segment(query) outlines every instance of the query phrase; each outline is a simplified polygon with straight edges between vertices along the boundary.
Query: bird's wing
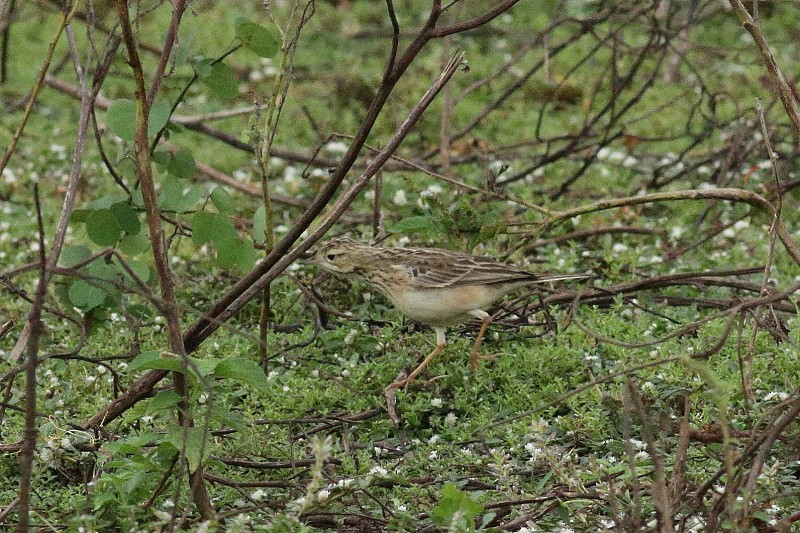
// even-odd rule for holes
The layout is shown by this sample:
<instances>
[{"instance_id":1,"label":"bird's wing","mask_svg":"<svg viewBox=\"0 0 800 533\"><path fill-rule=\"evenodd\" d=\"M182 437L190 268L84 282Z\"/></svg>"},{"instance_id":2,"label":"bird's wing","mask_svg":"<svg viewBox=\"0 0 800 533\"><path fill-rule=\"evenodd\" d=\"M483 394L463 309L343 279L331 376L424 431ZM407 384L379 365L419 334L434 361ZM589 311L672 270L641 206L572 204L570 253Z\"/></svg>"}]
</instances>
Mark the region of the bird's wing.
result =
<instances>
[{"instance_id":1,"label":"bird's wing","mask_svg":"<svg viewBox=\"0 0 800 533\"><path fill-rule=\"evenodd\" d=\"M441 288L474 285L484 285L530 281L535 282L538 278L534 273L486 258L450 252L437 253L433 250L425 250L425 254L416 254L412 249L409 253L397 258L397 268L403 270L413 287L420 289L433 288Z\"/></svg>"}]
</instances>

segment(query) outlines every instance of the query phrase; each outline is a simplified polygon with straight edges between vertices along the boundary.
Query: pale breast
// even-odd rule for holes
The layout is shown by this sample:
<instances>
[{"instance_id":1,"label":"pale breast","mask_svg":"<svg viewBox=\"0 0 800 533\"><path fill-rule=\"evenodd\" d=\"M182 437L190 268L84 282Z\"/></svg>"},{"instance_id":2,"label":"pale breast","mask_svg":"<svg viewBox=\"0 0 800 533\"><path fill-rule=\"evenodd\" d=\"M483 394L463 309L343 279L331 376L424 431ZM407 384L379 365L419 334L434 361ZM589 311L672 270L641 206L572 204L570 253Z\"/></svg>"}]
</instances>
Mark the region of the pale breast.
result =
<instances>
[{"instance_id":1,"label":"pale breast","mask_svg":"<svg viewBox=\"0 0 800 533\"><path fill-rule=\"evenodd\" d=\"M469 318L467 312L478 309L482 309L488 306L505 292L499 287L472 285L463 286L420 290L406 290L393 294L387 294L392 303L405 314L415 320L429 325L440 326L446 326L456 324Z\"/></svg>"}]
</instances>

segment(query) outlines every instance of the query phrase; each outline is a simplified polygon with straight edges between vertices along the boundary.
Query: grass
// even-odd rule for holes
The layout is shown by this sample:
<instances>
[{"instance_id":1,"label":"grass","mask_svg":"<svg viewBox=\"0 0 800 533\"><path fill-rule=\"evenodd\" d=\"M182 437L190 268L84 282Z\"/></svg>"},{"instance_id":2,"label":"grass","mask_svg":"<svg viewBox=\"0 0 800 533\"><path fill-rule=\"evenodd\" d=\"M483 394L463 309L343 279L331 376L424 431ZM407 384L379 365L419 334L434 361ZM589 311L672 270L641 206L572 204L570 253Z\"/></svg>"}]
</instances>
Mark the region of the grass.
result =
<instances>
[{"instance_id":1,"label":"grass","mask_svg":"<svg viewBox=\"0 0 800 533\"><path fill-rule=\"evenodd\" d=\"M199 424L211 430L203 449L211 501L226 521L218 530L473 530L480 527L552 531L656 530L659 470L673 489L681 482L686 494L672 501L681 531L703 531L714 523L713 506L723 500L725 512L717 530L732 530L743 488L720 498L753 434L767 431L797 398L796 315L776 312L783 324L766 324L771 315L755 310L735 323L732 336L708 359L692 360L724 334L725 317L663 340L671 331L716 312L702 300L753 297L724 287L686 285L639 293L602 306L536 308L531 325L493 324L481 351L496 356L473 375L467 362L476 324L450 328L447 347L412 387L397 394L403 426L392 425L384 410L383 388L432 348L433 333L405 319L369 288L322 277L309 268L293 269L273 283L273 314L280 331L271 332L262 387L209 373L192 379L191 405ZM81 360L57 355L73 351L80 340L75 323L47 314L37 400L39 411L33 521L46 531L156 531L199 528L187 490L186 470L168 436L175 417L167 382L99 434L79 426L143 374L127 368L138 353L166 349L163 320L151 308L137 321L122 311L145 300L125 294L121 303L81 314L63 295L68 280L59 277L49 303L88 327ZM768 221L741 204L663 203L581 216L549 230L517 223L541 221L541 215L504 201L482 201L420 171L385 172L381 199L388 228L411 217L429 217L427 228L389 239L503 256L520 243L602 225L634 225L654 231L647 234L607 233L586 241L549 244L509 259L548 271L594 271L599 287L672 273L762 265L769 253ZM652 139L628 150L623 138L613 139L567 195L550 203L546 194L578 168L594 145L574 151L508 187L508 193L557 209L644 191L656 168L692 145L684 133L698 81L688 63L700 70L707 99L691 126L714 130L675 165L709 160L707 168L681 176L664 189L698 188L711 180L766 193L773 180L751 127L753 94L765 97L759 62L729 14L719 13L693 27L682 80L647 91L613 131ZM321 2L301 40L276 145L308 151L330 132L351 134L360 122L367 93L380 80L388 39L347 36L346 30L388 29L383 12L368 1L340 9ZM612 58L608 47L581 68L570 70L595 42L586 36L552 59L552 78L582 90L581 102L564 108L540 100L541 73L467 136L485 142L488 150L456 168L456 178L483 187L488 168L522 170L546 149L534 136L539 109L545 107L541 135L546 138L574 132L609 99L610 80L595 80ZM31 185L41 184L47 235L52 235L71 152L78 106L69 98L45 88L16 156L0 180L0 269L3 273L38 259ZM746 514L752 531L798 515L797 425L792 423L768 454ZM199 247L180 234L170 248L185 327L239 277L213 266L214 246ZM453 38L467 52L471 70L453 81L453 95L494 69L526 39L526 27L543 27L550 18L523 6L492 24L491 32ZM9 100L28 91L33 77L25 65L38 65L57 18L24 10L14 28L15 47L9 69L21 73L2 91ZM253 8L200 5L187 18L183 38L193 53L214 57L230 44L235 18ZM257 359L258 305L254 301L191 354L200 360ZM198 85L178 112L189 115L250 103L254 95L267 95L272 64L244 53L233 55L242 89L235 101L220 102ZM439 70L441 43L437 42L411 67L369 141L383 143ZM252 157L193 133L180 133L172 140L227 174L256 175ZM24 322L37 272L4 278L0 322L15 320L14 334L0 340L0 356L9 354ZM457 103L452 120L456 131L541 57L532 52L511 72ZM272 178L273 191L311 200L327 174L301 178L302 165L280 164ZM23 379L10 380L2 405L2 444L17 443L22 431ZM87 154L79 208L116 191L92 145ZM438 145L442 102L435 103L399 152L415 158ZM783 4L764 26L769 37L787 49L797 48L788 36L800 14ZM15 452L0 455L0 512L17 497L19 470ZM340 224L335 228L369 240L372 201L364 195L348 212L363 222ZM778 247L770 282L783 291L798 280L798 266ZM103 92L112 99L132 97L127 67L119 59ZM159 42L169 14L160 7L142 24L142 41ZM625 26L618 17L620 46L631 52L643 44L635 34L647 18ZM324 321L297 285L313 287L333 312ZM213 124L236 135L251 128L253 119L244 116ZM67 242L96 250L81 223L73 223ZM164 86L172 98L192 71L182 64ZM236 195L236 218L250 221L258 202ZM283 206L277 214L279 238L300 212ZM398 7L403 29L421 23L417 10ZM131 147L106 135L113 161L121 160ZM786 196L783 217L790 230L797 224L795 200ZM0 119L4 138L9 137L21 115L19 110ZM786 118L773 106L769 122L785 128ZM790 180L797 166L789 156L780 170ZM712 175L727 153L733 164L720 176ZM572 34L568 24L551 35L551 44ZM699 502L690 497L707 482L712 487ZM777 148L791 157L791 140L785 136ZM691 300L685 305L667 305L664 296ZM732 226L707 238L717 222ZM570 3L576 17L591 7ZM755 147L737 161L738 146ZM633 62L625 57L617 66L624 72ZM689 245L686 252L673 258L668 252ZM621 94L629 98L642 76ZM146 253L134 258L153 268ZM518 294L536 306L537 295ZM2 374L18 365L4 360ZM175 216L188 225L191 214ZM648 58L643 73L657 64ZM193 209L213 209L206 201Z\"/></svg>"}]
</instances>

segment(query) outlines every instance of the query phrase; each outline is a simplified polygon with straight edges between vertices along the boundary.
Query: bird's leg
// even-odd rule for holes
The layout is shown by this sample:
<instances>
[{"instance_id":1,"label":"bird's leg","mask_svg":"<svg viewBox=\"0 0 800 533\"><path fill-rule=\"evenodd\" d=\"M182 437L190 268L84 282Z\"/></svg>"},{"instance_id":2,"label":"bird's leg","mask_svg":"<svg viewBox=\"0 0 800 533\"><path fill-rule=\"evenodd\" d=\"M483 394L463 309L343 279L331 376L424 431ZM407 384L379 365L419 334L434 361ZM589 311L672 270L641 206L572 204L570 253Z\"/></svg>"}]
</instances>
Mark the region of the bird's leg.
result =
<instances>
[{"instance_id":1,"label":"bird's leg","mask_svg":"<svg viewBox=\"0 0 800 533\"><path fill-rule=\"evenodd\" d=\"M419 375L435 356L442 352L446 344L445 329L438 327L433 327L436 334L436 345L432 352L426 356L424 360L418 366L408 377L403 384L406 389L413 381Z\"/></svg>"},{"instance_id":2,"label":"bird's leg","mask_svg":"<svg viewBox=\"0 0 800 533\"><path fill-rule=\"evenodd\" d=\"M471 351L471 356L470 360L471 368L474 374L477 374L479 354L479 349L487 328L491 320L491 316L484 311L478 309L469 312L469 314L482 320L482 324L473 344Z\"/></svg>"},{"instance_id":3,"label":"bird's leg","mask_svg":"<svg viewBox=\"0 0 800 533\"><path fill-rule=\"evenodd\" d=\"M411 372L406 379L400 381L396 381L390 384L387 389L404 387L406 389L425 368L435 356L442 352L446 344L445 329L438 327L433 327L437 337L436 341L436 345L432 352L426 356L424 360Z\"/></svg>"}]
</instances>

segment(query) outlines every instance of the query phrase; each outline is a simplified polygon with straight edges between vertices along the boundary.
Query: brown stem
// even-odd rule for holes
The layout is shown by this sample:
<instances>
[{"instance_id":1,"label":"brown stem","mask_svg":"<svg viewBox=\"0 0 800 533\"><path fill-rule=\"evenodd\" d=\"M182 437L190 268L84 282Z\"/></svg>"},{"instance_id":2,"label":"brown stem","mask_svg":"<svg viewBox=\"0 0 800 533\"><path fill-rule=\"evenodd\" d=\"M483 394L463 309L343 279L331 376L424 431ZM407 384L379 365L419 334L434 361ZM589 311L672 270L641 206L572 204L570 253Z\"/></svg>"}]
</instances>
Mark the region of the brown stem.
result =
<instances>
[{"instance_id":1,"label":"brown stem","mask_svg":"<svg viewBox=\"0 0 800 533\"><path fill-rule=\"evenodd\" d=\"M44 328L40 317L46 294L48 280L44 233L38 184L34 184L34 200L36 212L39 239L40 269L40 275L36 290L36 294L33 305L28 318L29 334L27 341L27 362L25 388L25 416L22 447L19 454L20 468L20 480L18 498L19 516L17 530L22 533L28 533L30 517L29 513L33 456L35 450L37 435L36 419L37 415L37 404L36 399L39 338Z\"/></svg>"},{"instance_id":2,"label":"brown stem","mask_svg":"<svg viewBox=\"0 0 800 533\"><path fill-rule=\"evenodd\" d=\"M146 93L144 75L129 17L126 0L116 0L117 13L121 24L123 37L128 53L128 62L134 77L137 107L136 126L134 140L137 177L141 188L142 196L162 299L158 308L165 318L169 342L171 351L186 361L186 353L181 332L180 316L174 289L174 282L169 265L165 237L161 227L161 216L158 208L150 155L148 131L149 104ZM202 519L210 519L215 513L205 488L202 464L195 471L190 473L190 486L193 500ZM192 424L188 400L188 387L185 374L181 372L173 372L173 379L176 392L182 397L178 409L178 414L181 425L188 429Z\"/></svg>"},{"instance_id":3,"label":"brown stem","mask_svg":"<svg viewBox=\"0 0 800 533\"><path fill-rule=\"evenodd\" d=\"M729 0L732 7L745 28L751 35L764 62L770 79L778 93L782 103L792 123L796 143L800 142L800 111L796 97L792 91L775 59L763 34L761 23L757 16L751 16L740 0Z\"/></svg>"},{"instance_id":4,"label":"brown stem","mask_svg":"<svg viewBox=\"0 0 800 533\"><path fill-rule=\"evenodd\" d=\"M167 31L160 58L147 95L147 100L148 106L151 106L160 87L172 49L177 37L177 34L181 19L186 7L186 0L175 0L171 18L170 25Z\"/></svg>"},{"instance_id":5,"label":"brown stem","mask_svg":"<svg viewBox=\"0 0 800 533\"><path fill-rule=\"evenodd\" d=\"M56 47L64 30L67 26L75 12L76 3L66 14L62 14L62 19L56 34L50 44L48 50L45 60L40 70L39 75L27 99L24 114L13 136L0 161L0 173L5 169L12 155L16 149L17 143L21 137L32 111L39 92L43 84L44 77L49 69Z\"/></svg>"}]
</instances>

